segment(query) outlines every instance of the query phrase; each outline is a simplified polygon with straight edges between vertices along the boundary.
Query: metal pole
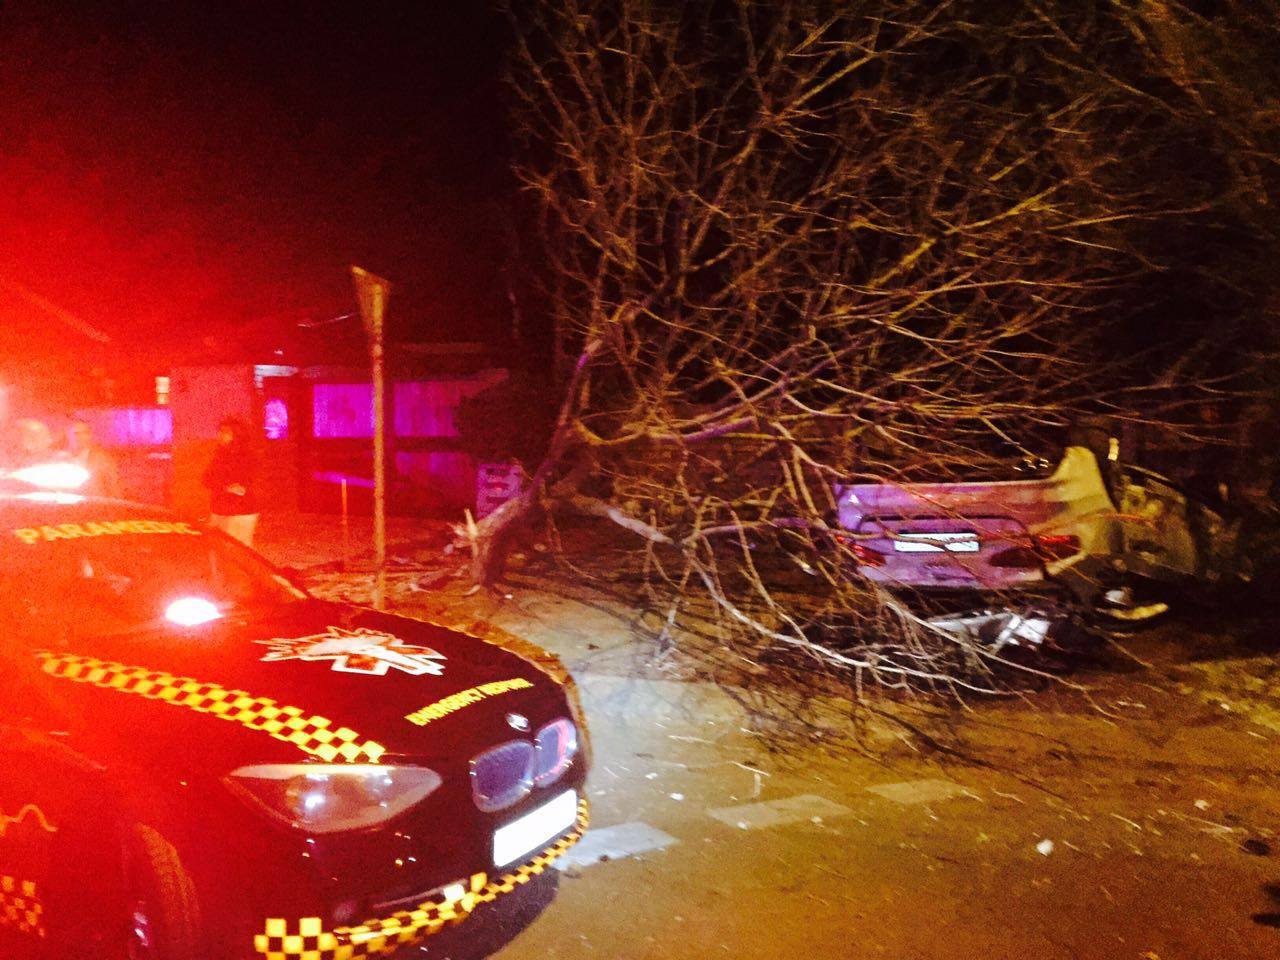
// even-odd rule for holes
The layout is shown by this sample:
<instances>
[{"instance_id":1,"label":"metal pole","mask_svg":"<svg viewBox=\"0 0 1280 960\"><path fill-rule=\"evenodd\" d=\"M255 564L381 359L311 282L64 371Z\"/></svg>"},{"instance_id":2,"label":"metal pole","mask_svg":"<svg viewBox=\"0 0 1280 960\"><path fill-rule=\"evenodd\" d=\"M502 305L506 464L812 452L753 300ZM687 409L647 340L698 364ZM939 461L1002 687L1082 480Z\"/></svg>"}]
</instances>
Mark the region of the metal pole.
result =
<instances>
[{"instance_id":1,"label":"metal pole","mask_svg":"<svg viewBox=\"0 0 1280 960\"><path fill-rule=\"evenodd\" d=\"M374 594L374 605L377 610L385 609L385 574L386 556L385 501L384 370L383 342L380 328L377 337L371 344L372 380L374 415L374 540L376 563Z\"/></svg>"},{"instance_id":2,"label":"metal pole","mask_svg":"<svg viewBox=\"0 0 1280 960\"><path fill-rule=\"evenodd\" d=\"M348 484L346 476L341 479L340 491L341 495L342 548L342 568L345 572L349 568L350 548L348 493Z\"/></svg>"},{"instance_id":3,"label":"metal pole","mask_svg":"<svg viewBox=\"0 0 1280 960\"><path fill-rule=\"evenodd\" d=\"M390 286L389 282L354 265L352 271L361 313L369 342L372 376L374 424L374 541L376 561L374 592L374 607L381 610L385 608L385 571L386 549L385 510L385 403L383 321Z\"/></svg>"}]
</instances>

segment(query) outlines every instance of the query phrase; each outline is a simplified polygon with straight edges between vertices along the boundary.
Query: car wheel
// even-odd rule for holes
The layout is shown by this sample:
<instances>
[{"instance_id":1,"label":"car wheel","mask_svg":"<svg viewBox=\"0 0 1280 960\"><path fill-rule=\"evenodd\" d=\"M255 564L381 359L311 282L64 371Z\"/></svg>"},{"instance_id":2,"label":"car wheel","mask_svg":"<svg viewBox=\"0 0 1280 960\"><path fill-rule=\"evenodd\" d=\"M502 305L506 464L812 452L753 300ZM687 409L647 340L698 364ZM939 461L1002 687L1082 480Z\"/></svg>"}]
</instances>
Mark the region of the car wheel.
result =
<instances>
[{"instance_id":1,"label":"car wheel","mask_svg":"<svg viewBox=\"0 0 1280 960\"><path fill-rule=\"evenodd\" d=\"M126 954L128 960L196 960L200 955L200 913L195 888L174 847L152 828L140 824L134 828L128 852L127 881L128 936Z\"/></svg>"},{"instance_id":2,"label":"car wheel","mask_svg":"<svg viewBox=\"0 0 1280 960\"><path fill-rule=\"evenodd\" d=\"M1112 630L1137 630L1152 626L1166 618L1171 611L1171 604L1152 589L1130 582L1126 582L1102 590L1093 605L1092 618L1095 625Z\"/></svg>"}]
</instances>

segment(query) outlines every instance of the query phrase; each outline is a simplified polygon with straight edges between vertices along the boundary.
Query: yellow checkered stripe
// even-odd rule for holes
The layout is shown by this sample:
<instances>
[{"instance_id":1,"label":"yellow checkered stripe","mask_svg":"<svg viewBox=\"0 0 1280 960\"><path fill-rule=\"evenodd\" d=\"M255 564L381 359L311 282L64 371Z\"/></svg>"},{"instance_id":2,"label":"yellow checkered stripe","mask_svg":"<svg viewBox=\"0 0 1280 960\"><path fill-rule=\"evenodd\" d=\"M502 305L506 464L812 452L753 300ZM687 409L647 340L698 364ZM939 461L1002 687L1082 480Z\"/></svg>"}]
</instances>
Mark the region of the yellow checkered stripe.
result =
<instances>
[{"instance_id":1,"label":"yellow checkered stripe","mask_svg":"<svg viewBox=\"0 0 1280 960\"><path fill-rule=\"evenodd\" d=\"M382 919L369 920L358 926L324 930L321 917L302 918L295 925L282 918L267 919L264 933L255 936L254 947L256 955L267 960L351 960L362 957L389 956L404 946L423 940L447 926L465 920L477 906L491 902L523 885L542 873L578 841L586 830L589 818L588 802L584 799L579 802L577 821L572 831L511 872L492 879L483 872L471 876L466 890L460 898L427 901L412 910L398 912Z\"/></svg>"},{"instance_id":2,"label":"yellow checkered stripe","mask_svg":"<svg viewBox=\"0 0 1280 960\"><path fill-rule=\"evenodd\" d=\"M44 650L36 655L45 673L72 681L164 702L239 724L295 746L307 754L328 762L378 763L386 747L364 738L348 727L335 727L328 718L308 714L299 708L280 704L273 700L189 678L84 656L56 654Z\"/></svg>"},{"instance_id":3,"label":"yellow checkered stripe","mask_svg":"<svg viewBox=\"0 0 1280 960\"><path fill-rule=\"evenodd\" d=\"M43 917L43 905L38 895L36 886L32 881L20 880L10 876L0 876L0 928L12 929L24 934L43 939L46 935Z\"/></svg>"}]
</instances>

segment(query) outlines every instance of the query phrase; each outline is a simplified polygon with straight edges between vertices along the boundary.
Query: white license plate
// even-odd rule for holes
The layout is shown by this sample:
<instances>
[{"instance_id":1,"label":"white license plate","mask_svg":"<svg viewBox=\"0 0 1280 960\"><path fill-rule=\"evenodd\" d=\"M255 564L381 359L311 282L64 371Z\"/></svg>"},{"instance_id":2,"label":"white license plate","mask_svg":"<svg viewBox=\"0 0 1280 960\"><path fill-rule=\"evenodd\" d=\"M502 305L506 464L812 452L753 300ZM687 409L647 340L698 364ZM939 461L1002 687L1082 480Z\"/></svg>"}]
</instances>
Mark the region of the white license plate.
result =
<instances>
[{"instance_id":1,"label":"white license plate","mask_svg":"<svg viewBox=\"0 0 1280 960\"><path fill-rule=\"evenodd\" d=\"M899 533L894 535L893 546L896 552L910 553L939 552L971 553L978 552L980 545L976 534L968 531L952 532L925 532Z\"/></svg>"},{"instance_id":2,"label":"white license plate","mask_svg":"<svg viewBox=\"0 0 1280 960\"><path fill-rule=\"evenodd\" d=\"M504 867L543 847L550 841L566 831L575 823L577 816L577 796L575 790L569 790L496 830L493 837L493 860L495 867Z\"/></svg>"}]
</instances>

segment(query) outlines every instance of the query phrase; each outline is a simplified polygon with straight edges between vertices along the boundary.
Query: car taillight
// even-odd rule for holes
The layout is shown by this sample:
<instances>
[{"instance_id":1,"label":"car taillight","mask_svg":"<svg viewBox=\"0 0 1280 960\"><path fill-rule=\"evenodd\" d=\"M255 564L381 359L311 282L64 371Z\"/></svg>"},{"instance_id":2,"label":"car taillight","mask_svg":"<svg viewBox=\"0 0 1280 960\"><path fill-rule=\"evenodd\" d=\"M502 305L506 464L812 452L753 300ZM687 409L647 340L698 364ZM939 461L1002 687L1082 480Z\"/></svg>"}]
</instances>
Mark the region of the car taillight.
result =
<instances>
[{"instance_id":1,"label":"car taillight","mask_svg":"<svg viewBox=\"0 0 1280 960\"><path fill-rule=\"evenodd\" d=\"M853 536L843 533L833 533L832 538L834 542L851 552L858 563L862 565L876 567L883 566L886 561L885 555L869 547Z\"/></svg>"},{"instance_id":2,"label":"car taillight","mask_svg":"<svg viewBox=\"0 0 1280 960\"><path fill-rule=\"evenodd\" d=\"M858 562L862 565L874 567L884 566L886 559L885 555L861 543L854 543L851 549Z\"/></svg>"},{"instance_id":3,"label":"car taillight","mask_svg":"<svg viewBox=\"0 0 1280 960\"><path fill-rule=\"evenodd\" d=\"M1062 534L1064 535L1040 535L1033 537L1035 547L1040 556L1047 561L1054 561L1064 559L1079 553L1081 549L1081 543L1078 536Z\"/></svg>"},{"instance_id":4,"label":"car taillight","mask_svg":"<svg viewBox=\"0 0 1280 960\"><path fill-rule=\"evenodd\" d=\"M1031 537L1031 546L1017 546L998 552L989 559L988 563L991 567L1010 569L1035 569L1045 563L1065 559L1080 552L1081 544L1079 536L1062 534L1060 535L1038 535Z\"/></svg>"}]
</instances>

